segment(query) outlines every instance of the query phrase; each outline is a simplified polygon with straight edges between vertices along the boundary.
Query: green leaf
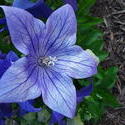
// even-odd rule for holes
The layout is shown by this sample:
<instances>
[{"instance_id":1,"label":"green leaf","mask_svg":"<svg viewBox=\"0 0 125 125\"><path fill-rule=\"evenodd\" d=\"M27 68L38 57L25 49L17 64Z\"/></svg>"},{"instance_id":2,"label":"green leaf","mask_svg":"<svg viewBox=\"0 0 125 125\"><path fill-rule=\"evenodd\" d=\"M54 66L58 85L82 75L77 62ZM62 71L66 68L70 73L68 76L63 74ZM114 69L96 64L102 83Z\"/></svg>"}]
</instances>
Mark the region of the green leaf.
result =
<instances>
[{"instance_id":1,"label":"green leaf","mask_svg":"<svg viewBox=\"0 0 125 125\"><path fill-rule=\"evenodd\" d=\"M50 113L45 109L41 110L43 111L37 113L38 118L37 118L39 122L41 122L46 123L50 118Z\"/></svg>"},{"instance_id":2,"label":"green leaf","mask_svg":"<svg viewBox=\"0 0 125 125\"><path fill-rule=\"evenodd\" d=\"M23 118L27 121L31 121L36 119L36 113L29 113L23 116Z\"/></svg>"},{"instance_id":3,"label":"green leaf","mask_svg":"<svg viewBox=\"0 0 125 125\"><path fill-rule=\"evenodd\" d=\"M93 119L93 122L99 120L101 116L104 112L104 108L101 102L97 101L94 97L90 96L87 98L86 97L84 101L81 105L80 103L79 109L79 113L83 121L91 121L89 120Z\"/></svg>"},{"instance_id":4,"label":"green leaf","mask_svg":"<svg viewBox=\"0 0 125 125\"><path fill-rule=\"evenodd\" d=\"M77 117L76 115L76 117L72 119L68 119L67 121L67 125L84 125L84 124L80 118L79 114Z\"/></svg>"},{"instance_id":5,"label":"green leaf","mask_svg":"<svg viewBox=\"0 0 125 125\"><path fill-rule=\"evenodd\" d=\"M111 67L105 70L100 67L98 72L100 73L95 76L100 80L95 84L98 85L100 86L98 87L109 89L111 89L114 85L117 78L117 76L118 68L116 67Z\"/></svg>"},{"instance_id":6,"label":"green leaf","mask_svg":"<svg viewBox=\"0 0 125 125\"><path fill-rule=\"evenodd\" d=\"M102 96L102 99L101 99L103 103L103 105L115 108L116 107L117 107L121 106L115 96L111 95L113 94L111 93L107 90L98 88L96 88L96 93L98 93L101 98ZM97 95L96 94L96 96L97 96Z\"/></svg>"},{"instance_id":7,"label":"green leaf","mask_svg":"<svg viewBox=\"0 0 125 125\"><path fill-rule=\"evenodd\" d=\"M83 18L78 17L78 25L80 25L84 28L89 28L103 22L104 21L100 18L90 16L86 16Z\"/></svg>"},{"instance_id":8,"label":"green leaf","mask_svg":"<svg viewBox=\"0 0 125 125\"><path fill-rule=\"evenodd\" d=\"M83 15L88 15L90 11L91 6L92 7L96 0L79 0L79 5L78 6L79 10L78 14L79 16L85 14Z\"/></svg>"},{"instance_id":9,"label":"green leaf","mask_svg":"<svg viewBox=\"0 0 125 125\"><path fill-rule=\"evenodd\" d=\"M87 108L88 106L88 111L91 113L92 117L92 118L99 119L103 111L103 106L102 108L101 103L96 100L92 97L89 97L85 100L87 100L87 106L88 104ZM99 109L99 107L100 107L100 108Z\"/></svg>"},{"instance_id":10,"label":"green leaf","mask_svg":"<svg viewBox=\"0 0 125 125\"><path fill-rule=\"evenodd\" d=\"M12 4L14 0L6 0L4 1L10 4Z\"/></svg>"}]
</instances>

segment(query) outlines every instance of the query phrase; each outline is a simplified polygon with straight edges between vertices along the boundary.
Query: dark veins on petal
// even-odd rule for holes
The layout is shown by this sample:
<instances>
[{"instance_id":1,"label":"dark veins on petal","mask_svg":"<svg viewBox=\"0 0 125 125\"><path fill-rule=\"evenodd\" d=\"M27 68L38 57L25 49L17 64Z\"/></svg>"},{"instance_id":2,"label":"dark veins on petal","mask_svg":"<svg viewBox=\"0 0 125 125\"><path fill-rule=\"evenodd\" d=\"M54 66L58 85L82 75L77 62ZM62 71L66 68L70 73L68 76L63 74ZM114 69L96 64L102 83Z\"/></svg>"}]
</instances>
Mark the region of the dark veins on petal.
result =
<instances>
[{"instance_id":1,"label":"dark veins on petal","mask_svg":"<svg viewBox=\"0 0 125 125\"><path fill-rule=\"evenodd\" d=\"M62 26L57 36L53 42L49 45L47 49L45 48L44 49L46 50L44 55L46 55L46 54L53 46L59 38L62 32L66 25L65 26L67 19L67 17L65 17L65 21L64 21ZM48 39L48 41L46 43L45 47L47 46L50 39ZM55 24L54 32L57 27ZM58 26L58 21L57 24ZM65 36L64 39L66 38ZM67 16L68 16L68 15L67 14ZM51 38L51 35L50 36ZM63 40L62 41L63 43Z\"/></svg>"},{"instance_id":2,"label":"dark veins on petal","mask_svg":"<svg viewBox=\"0 0 125 125\"><path fill-rule=\"evenodd\" d=\"M46 69L45 71L46 73L51 82L54 86L62 98L69 109L71 112L72 110L69 105L65 99L65 98L62 94L59 89L54 82L49 74L49 71L48 73ZM71 105L72 105L72 104L71 103Z\"/></svg>"},{"instance_id":3,"label":"dark veins on petal","mask_svg":"<svg viewBox=\"0 0 125 125\"><path fill-rule=\"evenodd\" d=\"M36 68L36 66L34 66L32 70L31 71L31 72L27 78L24 82L18 83L19 85L10 90L6 92L1 95L0 96L0 97L5 95L6 94L7 94L12 91L13 91L19 87L19 86L23 85L23 83L27 82L34 72Z\"/></svg>"}]
</instances>

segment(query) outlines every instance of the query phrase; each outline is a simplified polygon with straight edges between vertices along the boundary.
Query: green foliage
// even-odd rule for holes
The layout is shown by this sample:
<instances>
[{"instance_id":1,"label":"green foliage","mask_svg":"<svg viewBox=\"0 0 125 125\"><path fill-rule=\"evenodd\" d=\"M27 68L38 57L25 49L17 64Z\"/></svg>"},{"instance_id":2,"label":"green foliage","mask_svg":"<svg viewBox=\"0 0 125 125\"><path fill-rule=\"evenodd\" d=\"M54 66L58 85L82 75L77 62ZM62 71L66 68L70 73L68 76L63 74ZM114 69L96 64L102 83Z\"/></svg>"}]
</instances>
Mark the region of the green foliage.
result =
<instances>
[{"instance_id":1,"label":"green foliage","mask_svg":"<svg viewBox=\"0 0 125 125\"><path fill-rule=\"evenodd\" d=\"M117 73L118 69L115 67L111 67L107 69L103 69L100 65L98 68L98 74L94 76L94 89L93 93L82 102L78 107L78 115L73 119L72 120L68 119L67 121L67 125L83 125L83 123L81 122L91 121L96 124L96 122L100 119L101 119L102 114L105 112L107 107L112 107L114 108L120 106L115 96L112 95L111 90L113 87L117 78ZM100 61L102 61L107 57L108 53L106 53L103 49L104 42L102 36L103 38L103 34L96 26L96 25L103 22L103 20L99 18L93 17L90 12L90 9L94 4L96 0L78 0L78 11L76 12L77 16L78 26L77 40L77 44L78 44L85 49L90 49L99 57ZM15 119L20 122L20 125L47 125L47 123L50 118L50 113L45 109L38 113L30 113L19 119ZM10 41L9 37L5 37L7 33L5 32L1 34L0 35L1 39L0 40L0 49L4 52L8 52L9 50L13 50L19 54L20 56L20 54L13 46ZM49 6L54 9L62 5L62 2L59 0L48 0L46 1ZM90 83L86 81L88 80L78 80L79 86L85 86ZM14 0L5 0L6 2L10 4Z\"/></svg>"},{"instance_id":2,"label":"green foliage","mask_svg":"<svg viewBox=\"0 0 125 125\"><path fill-rule=\"evenodd\" d=\"M14 0L3 0L6 2L12 5L12 4ZM38 0L30 0L28 1L36 2Z\"/></svg>"},{"instance_id":3,"label":"green foliage","mask_svg":"<svg viewBox=\"0 0 125 125\"><path fill-rule=\"evenodd\" d=\"M6 0L4 1L10 4L12 4L14 0Z\"/></svg>"},{"instance_id":4,"label":"green foliage","mask_svg":"<svg viewBox=\"0 0 125 125\"><path fill-rule=\"evenodd\" d=\"M37 117L38 115L37 119L39 122L46 123L49 121L50 117L50 113L44 108L42 111L37 113Z\"/></svg>"},{"instance_id":5,"label":"green foliage","mask_svg":"<svg viewBox=\"0 0 125 125\"><path fill-rule=\"evenodd\" d=\"M105 71L106 70L102 70L95 76L94 85L94 90L92 94L90 95L92 96L87 97L79 106L79 112L81 117L83 121L86 121L91 120L91 121L96 123L99 119L101 119L102 114L105 112L107 107L113 107L111 108L119 107L120 105L117 100L115 96L113 96L111 92L111 88L112 88L115 82L116 78L117 68L113 67L111 68L110 68ZM83 82L79 84L85 85L86 83L85 79L84 81L80 81L78 82Z\"/></svg>"},{"instance_id":6,"label":"green foliage","mask_svg":"<svg viewBox=\"0 0 125 125\"><path fill-rule=\"evenodd\" d=\"M117 76L118 68L114 67L111 67L105 70L101 68L103 67L99 67L98 72L99 72L96 76L96 77L98 80L96 83L96 85L100 87L100 88L111 89L114 85L117 78Z\"/></svg>"},{"instance_id":7,"label":"green foliage","mask_svg":"<svg viewBox=\"0 0 125 125\"><path fill-rule=\"evenodd\" d=\"M50 114L47 114L46 111L47 110L36 113L29 113L25 115L21 118L19 120L21 125L47 125L48 121L48 116L49 118Z\"/></svg>"},{"instance_id":8,"label":"green foliage","mask_svg":"<svg viewBox=\"0 0 125 125\"><path fill-rule=\"evenodd\" d=\"M113 108L118 107L120 106L115 96L112 95L111 90L113 87L117 78L117 73L118 69L115 67L111 67L107 69L103 69L99 64L98 70L98 74L94 76L94 90L91 96L86 98L78 107L79 107L78 113L79 113L83 122L90 121L91 121L96 124L96 122L100 119L101 119L102 114L105 112L107 107L111 107ZM96 26L96 25L103 22L103 20L99 18L93 17L92 17L90 13L90 9L93 5L95 1L96 0L79 0L79 6L80 10L79 10L77 15L78 23L78 34L77 43L85 49L90 49L99 57L100 61L102 61L109 55L103 49L104 42L102 36L103 38L103 34ZM83 86L87 85L89 83L85 81L87 80L79 80L79 84Z\"/></svg>"},{"instance_id":9,"label":"green foliage","mask_svg":"<svg viewBox=\"0 0 125 125\"><path fill-rule=\"evenodd\" d=\"M84 124L81 120L80 116L79 115L77 116L72 119L67 119L67 125L84 125Z\"/></svg>"}]
</instances>

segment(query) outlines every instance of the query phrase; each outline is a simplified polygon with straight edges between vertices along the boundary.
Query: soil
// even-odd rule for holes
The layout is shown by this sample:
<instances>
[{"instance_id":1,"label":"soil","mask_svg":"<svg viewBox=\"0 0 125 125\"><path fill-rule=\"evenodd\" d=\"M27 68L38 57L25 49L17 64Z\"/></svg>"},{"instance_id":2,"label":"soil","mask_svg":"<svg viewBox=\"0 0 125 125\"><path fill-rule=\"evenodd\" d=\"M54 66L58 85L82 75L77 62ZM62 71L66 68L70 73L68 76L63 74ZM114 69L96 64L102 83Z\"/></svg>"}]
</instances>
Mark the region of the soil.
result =
<instances>
[{"instance_id":1,"label":"soil","mask_svg":"<svg viewBox=\"0 0 125 125\"><path fill-rule=\"evenodd\" d=\"M93 16L99 17L103 18L104 22L103 24L97 26L104 32L104 41L105 43L104 48L109 54L109 55L103 63L102 61L102 66L105 68L112 66L116 66L119 68L118 75L118 79L116 82L115 86L112 91L112 92L118 99L121 104L123 104L123 107L115 109L109 109L104 115L99 125L125 125L125 0L97 0L96 3L92 9L92 12Z\"/></svg>"}]
</instances>

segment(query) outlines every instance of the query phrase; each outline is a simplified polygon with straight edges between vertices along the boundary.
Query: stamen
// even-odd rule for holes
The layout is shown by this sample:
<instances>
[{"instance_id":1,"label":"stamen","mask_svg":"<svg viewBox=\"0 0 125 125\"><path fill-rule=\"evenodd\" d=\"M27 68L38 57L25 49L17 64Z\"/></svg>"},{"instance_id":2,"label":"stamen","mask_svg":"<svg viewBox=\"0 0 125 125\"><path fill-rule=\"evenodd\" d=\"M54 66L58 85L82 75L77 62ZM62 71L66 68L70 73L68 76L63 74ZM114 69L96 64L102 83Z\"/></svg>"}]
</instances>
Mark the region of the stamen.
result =
<instances>
[{"instance_id":1,"label":"stamen","mask_svg":"<svg viewBox=\"0 0 125 125\"><path fill-rule=\"evenodd\" d=\"M45 65L49 67L52 66L54 66L56 61L58 60L56 59L58 58L49 56L47 57L40 57L38 60L39 65L41 66Z\"/></svg>"}]
</instances>

